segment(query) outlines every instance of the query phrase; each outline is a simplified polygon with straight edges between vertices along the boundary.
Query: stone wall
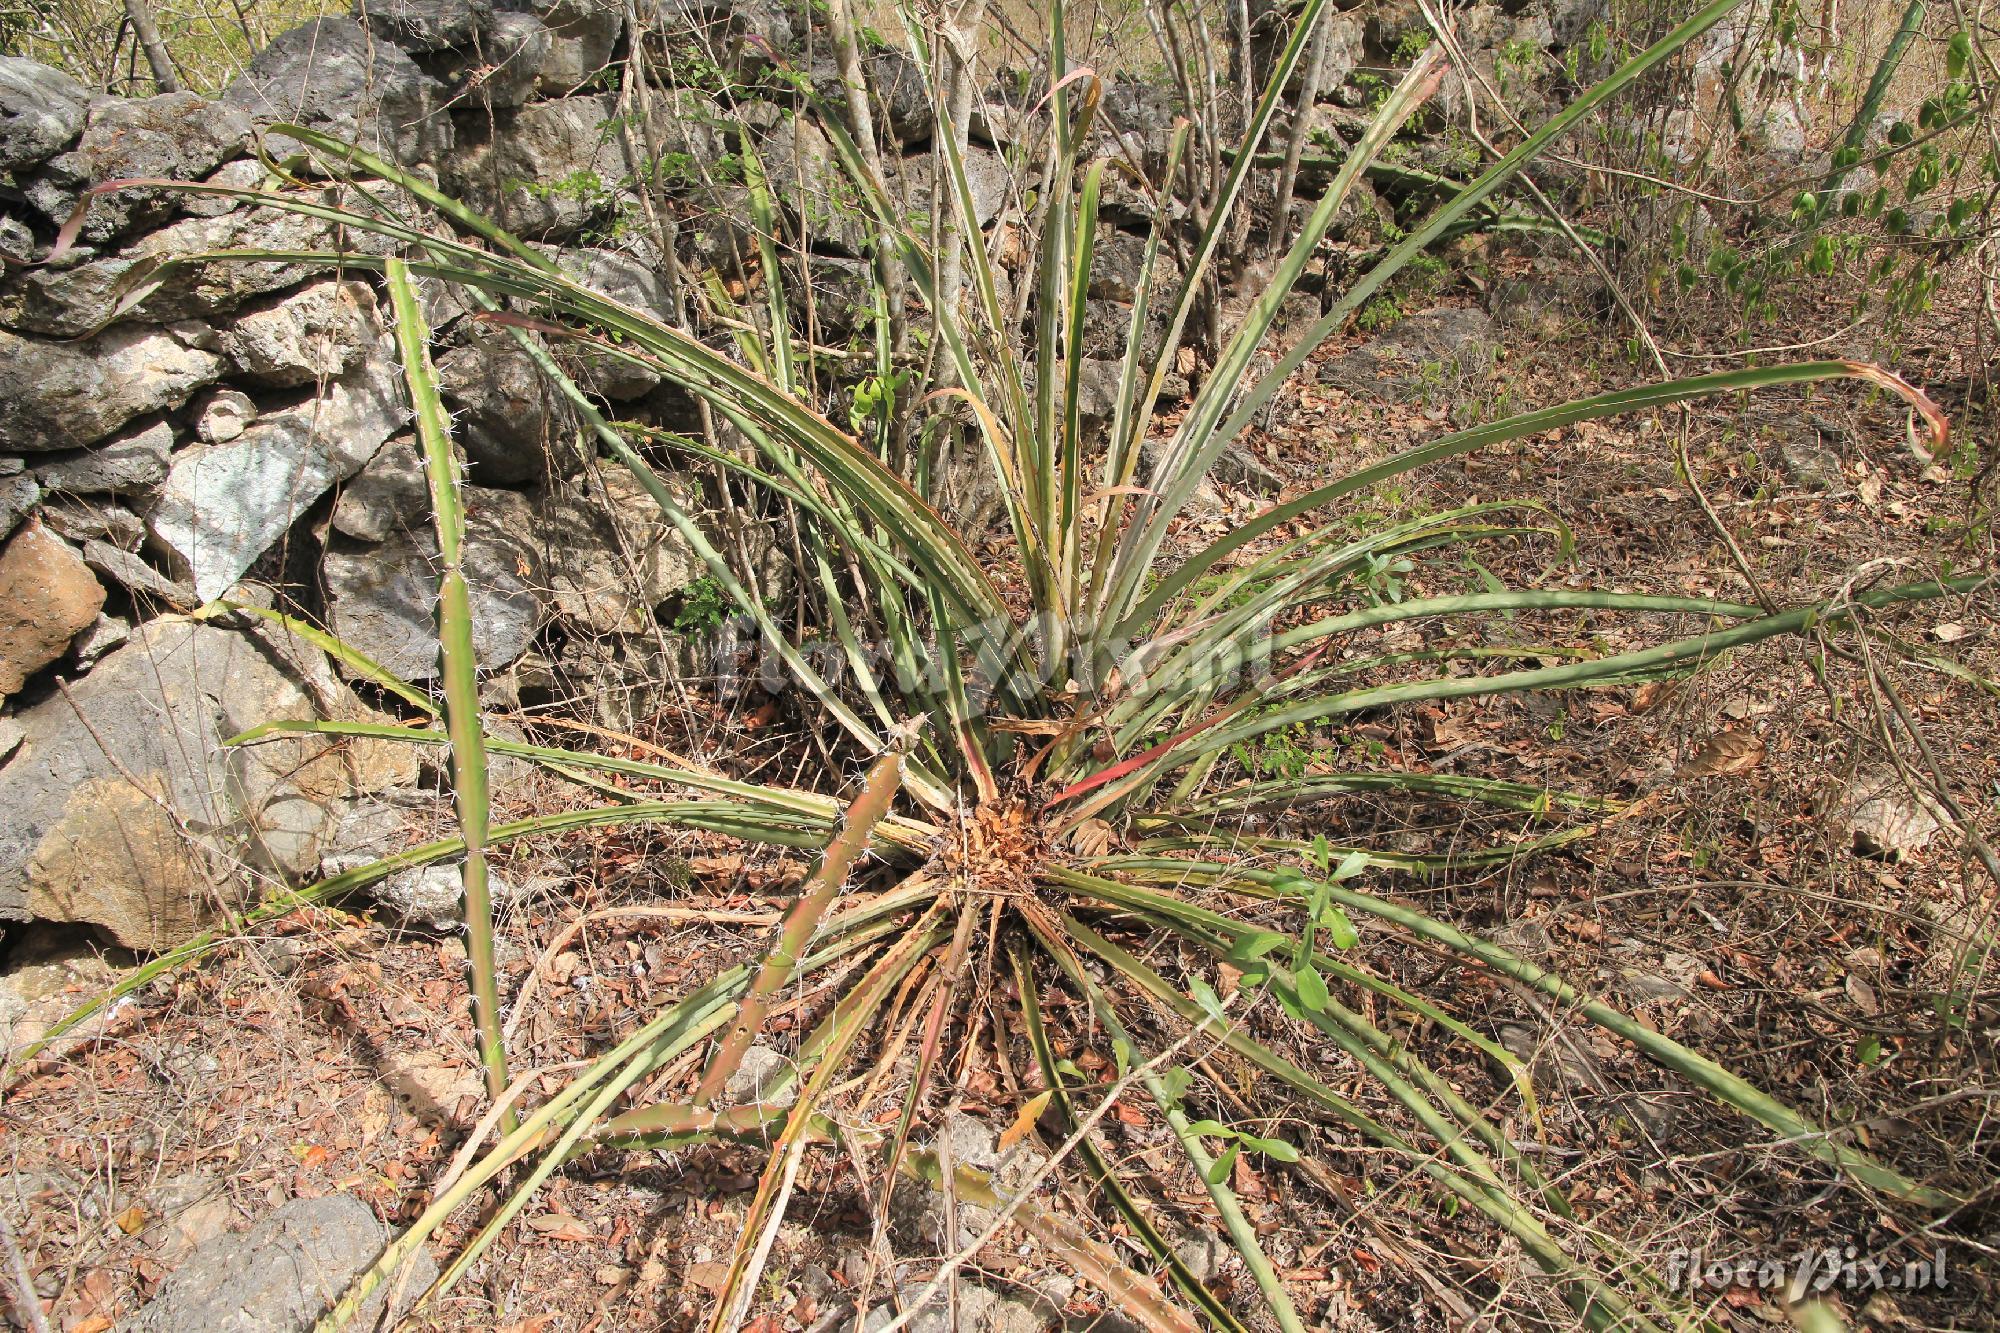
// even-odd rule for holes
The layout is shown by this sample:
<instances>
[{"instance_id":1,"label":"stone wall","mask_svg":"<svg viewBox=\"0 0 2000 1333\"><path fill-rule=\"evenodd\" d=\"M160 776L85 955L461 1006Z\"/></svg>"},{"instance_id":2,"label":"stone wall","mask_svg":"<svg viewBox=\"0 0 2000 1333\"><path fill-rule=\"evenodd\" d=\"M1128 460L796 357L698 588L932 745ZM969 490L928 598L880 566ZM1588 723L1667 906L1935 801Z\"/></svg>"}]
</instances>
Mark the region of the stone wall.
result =
<instances>
[{"instance_id":1,"label":"stone wall","mask_svg":"<svg viewBox=\"0 0 2000 1333\"><path fill-rule=\"evenodd\" d=\"M319 19L277 39L216 97L101 98L55 70L5 56L0 63L0 585L0 921L89 921L126 946L156 948L184 937L211 903L240 901L255 876L308 877L338 842L358 800L414 782L408 755L311 741L227 752L221 740L263 720L376 715L320 653L263 620L188 614L221 598L306 615L408 680L433 675L434 545L421 466L376 280L297 259L160 264L218 251L381 253L382 239L228 197L147 186L89 195L103 181L143 177L256 189L297 146L269 127L300 122L394 159L554 254L571 274L607 295L672 320L674 286L715 279L741 295L753 281L741 152L749 135L784 207L784 274L816 344L866 337L868 225L818 124L797 114L804 87L842 106L824 34L780 0L680 0L670 12L643 8L651 68L671 69L692 50L730 70L728 110L690 77L674 87L637 81L624 5L606 0L370 0L356 17ZM469 463L468 544L478 654L496 704L570 702L600 721L627 727L651 710L683 654L669 632L679 596L705 571L622 470L598 467L574 416L509 336L472 320L441 286L426 292L443 390ZM1011 291L1026 189L1021 144L1031 78L1000 78L980 96L966 173ZM1092 289L1086 383L1113 382L1152 204L1114 168ZM919 75L905 56L870 50L889 188L918 220L933 213L932 115ZM1107 86L1088 154L1158 171L1179 109L1165 88L1116 80ZM695 429L692 401L643 370L573 359L575 374L618 415ZM1323 116L1357 101L1358 62L1398 44L1404 9L1387 3L1339 17ZM1551 18L1478 7L1493 41L1556 41ZM384 187L375 201L424 226L414 200ZM352 204L353 186L291 184ZM674 482L699 510L703 486L685 476ZM837 383L821 407L842 411Z\"/></svg>"}]
</instances>

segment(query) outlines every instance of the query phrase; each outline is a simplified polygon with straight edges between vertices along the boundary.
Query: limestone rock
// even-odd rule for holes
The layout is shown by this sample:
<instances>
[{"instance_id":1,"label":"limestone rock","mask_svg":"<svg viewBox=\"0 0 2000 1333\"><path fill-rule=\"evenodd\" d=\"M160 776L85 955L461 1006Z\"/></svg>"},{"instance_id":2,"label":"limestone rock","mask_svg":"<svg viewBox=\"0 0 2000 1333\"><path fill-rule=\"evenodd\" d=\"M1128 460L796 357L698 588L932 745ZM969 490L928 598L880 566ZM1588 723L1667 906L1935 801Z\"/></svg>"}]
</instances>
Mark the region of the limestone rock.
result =
<instances>
[{"instance_id":1,"label":"limestone rock","mask_svg":"<svg viewBox=\"0 0 2000 1333\"><path fill-rule=\"evenodd\" d=\"M736 1070L725 1083L724 1096L725 1104L734 1105L768 1100L773 1106L788 1107L795 1103L798 1095L798 1079L792 1078L779 1088L779 1080L793 1069L794 1062L779 1051L766 1045L756 1044L748 1048Z\"/></svg>"},{"instance_id":2,"label":"limestone rock","mask_svg":"<svg viewBox=\"0 0 2000 1333\"><path fill-rule=\"evenodd\" d=\"M33 167L62 151L80 132L94 95L65 73L22 57L0 54L0 172L19 172Z\"/></svg>"},{"instance_id":3,"label":"limestone rock","mask_svg":"<svg viewBox=\"0 0 2000 1333\"><path fill-rule=\"evenodd\" d=\"M892 49L871 52L864 60L864 72L873 100L872 110L878 132L886 131L896 142L907 147L927 142L933 137L935 109L921 72L906 54ZM846 115L845 91L836 61L829 57L815 63L811 73L814 90L824 105L831 108L851 134L853 128Z\"/></svg>"},{"instance_id":4,"label":"limestone rock","mask_svg":"<svg viewBox=\"0 0 2000 1333\"><path fill-rule=\"evenodd\" d=\"M109 180L138 178L197 181L247 148L253 135L250 121L241 111L184 91L139 99L106 99L94 107L76 148L53 159L27 183L24 192L31 204L56 226L67 219L87 189ZM137 187L92 197L79 236L86 244L100 244L136 227L154 224L170 216L183 196L162 187Z\"/></svg>"},{"instance_id":5,"label":"limestone rock","mask_svg":"<svg viewBox=\"0 0 2000 1333\"><path fill-rule=\"evenodd\" d=\"M131 632L131 623L120 617L112 617L99 613L91 624L77 634L70 645L69 657L79 669L86 670L106 655L129 640Z\"/></svg>"},{"instance_id":6,"label":"limestone rock","mask_svg":"<svg viewBox=\"0 0 2000 1333\"><path fill-rule=\"evenodd\" d=\"M396 535L420 532L426 523L429 509L428 484L422 457L412 436L397 436L385 444L368 464L343 487L332 514L332 527L341 534L364 542L382 542Z\"/></svg>"},{"instance_id":7,"label":"limestone rock","mask_svg":"<svg viewBox=\"0 0 2000 1333\"><path fill-rule=\"evenodd\" d=\"M510 12L530 13L541 21L547 35L547 45L537 62L534 92L543 97L563 97L585 84L606 66L623 28L624 7L616 0L498 0L497 8Z\"/></svg>"},{"instance_id":8,"label":"limestone rock","mask_svg":"<svg viewBox=\"0 0 2000 1333\"><path fill-rule=\"evenodd\" d=\"M245 1234L219 1236L201 1245L125 1327L135 1333L304 1333L379 1255L390 1237L369 1207L350 1194L291 1200ZM434 1279L437 1270L427 1251L419 1246L402 1289L406 1309ZM378 1287L355 1317L359 1327L376 1328L395 1282Z\"/></svg>"},{"instance_id":9,"label":"limestone rock","mask_svg":"<svg viewBox=\"0 0 2000 1333\"><path fill-rule=\"evenodd\" d=\"M367 890L376 905L393 915L402 925L419 929L446 932L456 929L463 921L461 868L457 863L410 867L378 881ZM511 881L489 872L489 890L496 909L515 899L518 891Z\"/></svg>"},{"instance_id":10,"label":"limestone rock","mask_svg":"<svg viewBox=\"0 0 2000 1333\"><path fill-rule=\"evenodd\" d=\"M437 86L400 48L377 40L361 23L349 18L329 17L310 21L273 40L224 91L223 100L243 110L260 126L281 122L299 124L359 145L371 152L410 164L442 162L454 144L452 120L436 102ZM296 142L279 136L266 141L267 152L279 157L296 150Z\"/></svg>"},{"instance_id":11,"label":"limestone rock","mask_svg":"<svg viewBox=\"0 0 2000 1333\"><path fill-rule=\"evenodd\" d=\"M37 466L35 476L45 491L78 494L144 494L167 477L168 456L174 446L174 429L163 420L78 453L58 455Z\"/></svg>"},{"instance_id":12,"label":"limestone rock","mask_svg":"<svg viewBox=\"0 0 2000 1333\"><path fill-rule=\"evenodd\" d=\"M322 563L331 629L337 636L405 679L424 680L437 674L437 653L434 609L437 599L436 544L428 528L399 532L362 551L330 551ZM534 525L531 504L517 493L466 486L463 496L468 515L465 554L466 575L471 588L475 656L482 669L503 668L527 649L544 613L535 589L544 583L540 553L528 536Z\"/></svg>"},{"instance_id":13,"label":"limestone rock","mask_svg":"<svg viewBox=\"0 0 2000 1333\"><path fill-rule=\"evenodd\" d=\"M567 98L524 106L499 123L489 137L462 145L459 152L441 165L445 190L518 235L551 240L570 236L612 208L620 182L631 174L621 135L608 129L617 114L614 98L604 96Z\"/></svg>"},{"instance_id":14,"label":"limestone rock","mask_svg":"<svg viewBox=\"0 0 2000 1333\"><path fill-rule=\"evenodd\" d=\"M124 551L137 551L143 543L146 535L143 521L128 508L110 499L69 495L50 498L41 511L42 520L55 532L74 543L86 544L92 541L106 542ZM84 560L89 563L87 551Z\"/></svg>"},{"instance_id":15,"label":"limestone rock","mask_svg":"<svg viewBox=\"0 0 2000 1333\"><path fill-rule=\"evenodd\" d=\"M279 387L297 387L341 376L374 345L381 333L372 290L363 283L330 279L314 283L276 301L241 313L223 332L223 348L244 374L259 383Z\"/></svg>"},{"instance_id":16,"label":"limestone rock","mask_svg":"<svg viewBox=\"0 0 2000 1333\"><path fill-rule=\"evenodd\" d=\"M494 16L489 0L363 0L356 9L375 35L410 52L425 53L477 45Z\"/></svg>"},{"instance_id":17,"label":"limestone rock","mask_svg":"<svg viewBox=\"0 0 2000 1333\"><path fill-rule=\"evenodd\" d=\"M98 926L124 946L149 950L170 947L194 932L217 897L241 892L243 861L293 875L316 865L322 839L353 794L414 781L416 761L406 746L300 735L230 750L221 741L264 721L326 717L360 722L379 718L335 678L319 651L272 629L235 630L168 616L139 626L132 638L61 694L20 713L24 742L0 771L0 919L85 922Z\"/></svg>"},{"instance_id":18,"label":"limestone rock","mask_svg":"<svg viewBox=\"0 0 2000 1333\"><path fill-rule=\"evenodd\" d=\"M18 473L0 478L0 538L4 538L13 532L23 518L31 513L41 498L40 486L32 473Z\"/></svg>"},{"instance_id":19,"label":"limestone rock","mask_svg":"<svg viewBox=\"0 0 2000 1333\"><path fill-rule=\"evenodd\" d=\"M378 447L410 418L399 373L385 339L368 359L330 386L323 398L263 417L228 444L194 446L175 455L172 470L147 516L153 539L170 554L204 601L223 595L331 485L358 472Z\"/></svg>"},{"instance_id":20,"label":"limestone rock","mask_svg":"<svg viewBox=\"0 0 2000 1333\"><path fill-rule=\"evenodd\" d=\"M105 591L74 549L39 523L31 522L12 536L0 550L0 699L18 693L28 678L66 652L71 639L94 622L105 598Z\"/></svg>"},{"instance_id":21,"label":"limestone rock","mask_svg":"<svg viewBox=\"0 0 2000 1333\"><path fill-rule=\"evenodd\" d=\"M569 621L596 634L640 634L652 629L654 608L704 575L706 565L683 536L667 523L655 501L625 468L607 468L586 486L564 489L554 497L552 513L545 526L555 539L548 543L548 582L556 609ZM685 486L676 486L683 507L692 509L695 499Z\"/></svg>"},{"instance_id":22,"label":"limestone rock","mask_svg":"<svg viewBox=\"0 0 2000 1333\"><path fill-rule=\"evenodd\" d=\"M240 437L257 416L257 407L248 395L237 389L223 388L212 391L204 397L194 415L195 434L200 441L209 444L227 443Z\"/></svg>"},{"instance_id":23,"label":"limestone rock","mask_svg":"<svg viewBox=\"0 0 2000 1333\"><path fill-rule=\"evenodd\" d=\"M87 566L103 577L122 586L142 602L148 601L179 609L193 609L198 602L193 588L158 571L138 556L103 539L91 539L84 542L83 557Z\"/></svg>"},{"instance_id":24,"label":"limestone rock","mask_svg":"<svg viewBox=\"0 0 2000 1333\"><path fill-rule=\"evenodd\" d=\"M581 460L576 444L576 418L573 410L525 351L509 335L498 333L477 337L438 358L436 365L441 394L454 416L472 480L481 485L511 485L573 470Z\"/></svg>"},{"instance_id":25,"label":"limestone rock","mask_svg":"<svg viewBox=\"0 0 2000 1333\"><path fill-rule=\"evenodd\" d=\"M596 292L663 321L672 318L667 293L649 246L641 256L597 247L565 247L553 257L567 276ZM618 358L586 348L558 343L555 350L559 361L584 387L616 402L641 398L660 384L660 376Z\"/></svg>"},{"instance_id":26,"label":"limestone rock","mask_svg":"<svg viewBox=\"0 0 2000 1333\"><path fill-rule=\"evenodd\" d=\"M1495 344L1491 318L1483 312L1460 307L1447 307L1403 318L1383 335L1325 364L1320 379L1352 394L1379 400L1454 405L1479 391L1492 371Z\"/></svg>"},{"instance_id":27,"label":"limestone rock","mask_svg":"<svg viewBox=\"0 0 2000 1333\"><path fill-rule=\"evenodd\" d=\"M161 260L222 251L323 252L341 249L364 254L385 254L394 244L372 233L340 228L319 219L271 208L243 207L218 216L185 218L139 238L119 253L68 268L36 267L0 283L0 324L31 333L72 339L93 332L112 318L127 288ZM218 261L175 268L148 293L120 317L159 324L226 313L254 298L306 282L325 267L303 261ZM374 192L388 207L409 211L401 194L379 186ZM330 189L314 202L339 203L339 192Z\"/></svg>"},{"instance_id":28,"label":"limestone rock","mask_svg":"<svg viewBox=\"0 0 2000 1333\"><path fill-rule=\"evenodd\" d=\"M0 975L0 1050L12 1051L40 1038L51 1023L67 1015L91 993L110 985L115 978L114 969L102 958L102 950L70 930L38 923L10 935L5 972Z\"/></svg>"},{"instance_id":29,"label":"limestone rock","mask_svg":"<svg viewBox=\"0 0 2000 1333\"><path fill-rule=\"evenodd\" d=\"M222 358L199 344L203 331L120 326L80 343L41 342L0 331L0 448L46 452L92 445L141 415L178 407L197 389L219 377L224 365Z\"/></svg>"},{"instance_id":30,"label":"limestone rock","mask_svg":"<svg viewBox=\"0 0 2000 1333\"><path fill-rule=\"evenodd\" d=\"M472 44L431 54L425 62L428 69L485 112L518 108L532 98L558 52L558 42L546 24L532 12L502 12L488 15L484 32Z\"/></svg>"}]
</instances>

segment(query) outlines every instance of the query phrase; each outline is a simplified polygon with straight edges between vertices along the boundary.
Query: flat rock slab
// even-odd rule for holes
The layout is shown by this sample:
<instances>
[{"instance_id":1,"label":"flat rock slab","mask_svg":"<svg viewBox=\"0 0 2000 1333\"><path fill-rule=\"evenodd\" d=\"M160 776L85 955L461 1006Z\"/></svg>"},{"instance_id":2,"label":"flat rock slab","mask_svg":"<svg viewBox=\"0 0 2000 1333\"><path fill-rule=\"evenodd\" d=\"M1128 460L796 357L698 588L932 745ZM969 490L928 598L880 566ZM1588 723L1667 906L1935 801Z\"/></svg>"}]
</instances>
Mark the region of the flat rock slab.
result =
<instances>
[{"instance_id":1,"label":"flat rock slab","mask_svg":"<svg viewBox=\"0 0 2000 1333\"><path fill-rule=\"evenodd\" d=\"M31 168L63 150L80 132L93 97L89 90L62 72L23 57L0 56L0 171L13 172Z\"/></svg>"},{"instance_id":2,"label":"flat rock slab","mask_svg":"<svg viewBox=\"0 0 2000 1333\"><path fill-rule=\"evenodd\" d=\"M309 1329L355 1278L377 1259L390 1237L369 1207L350 1194L292 1200L242 1235L220 1235L200 1245L126 1327L132 1333L290 1333ZM413 1258L399 1316L434 1280L437 1268L421 1247ZM350 1326L374 1329L394 1281L373 1293Z\"/></svg>"},{"instance_id":3,"label":"flat rock slab","mask_svg":"<svg viewBox=\"0 0 2000 1333\"><path fill-rule=\"evenodd\" d=\"M356 551L331 551L322 563L332 633L405 680L427 680L437 673L437 642L434 609L438 598L437 545L428 525L389 532L381 543ZM531 537L535 527L532 507L525 497L513 492L466 486L463 496L467 519L464 565L471 591L474 652L481 669L506 667L526 650L547 613L536 589L546 582L540 553Z\"/></svg>"},{"instance_id":4,"label":"flat rock slab","mask_svg":"<svg viewBox=\"0 0 2000 1333\"><path fill-rule=\"evenodd\" d=\"M148 515L149 529L205 601L221 596L335 483L357 473L379 446L410 419L398 371L384 346L316 399L289 410L262 417L229 442L182 449Z\"/></svg>"}]
</instances>

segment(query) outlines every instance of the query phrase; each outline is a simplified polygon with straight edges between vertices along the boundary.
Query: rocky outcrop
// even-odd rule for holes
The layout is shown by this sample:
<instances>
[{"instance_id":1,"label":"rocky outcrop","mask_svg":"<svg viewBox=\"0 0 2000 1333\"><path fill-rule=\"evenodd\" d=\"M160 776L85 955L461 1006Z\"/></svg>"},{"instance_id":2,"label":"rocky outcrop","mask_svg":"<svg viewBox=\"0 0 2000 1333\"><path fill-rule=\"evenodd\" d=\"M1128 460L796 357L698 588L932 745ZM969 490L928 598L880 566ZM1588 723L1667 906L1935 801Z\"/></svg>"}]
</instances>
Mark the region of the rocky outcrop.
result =
<instances>
[{"instance_id":1,"label":"rocky outcrop","mask_svg":"<svg viewBox=\"0 0 2000 1333\"><path fill-rule=\"evenodd\" d=\"M382 156L412 163L442 161L454 143L454 125L441 104L441 89L399 46L378 39L363 24L348 18L321 18L275 38L224 91L223 100L261 126L292 122L353 143ZM294 150L295 142L277 135L265 145L277 157Z\"/></svg>"},{"instance_id":2,"label":"rocky outcrop","mask_svg":"<svg viewBox=\"0 0 2000 1333\"><path fill-rule=\"evenodd\" d=\"M51 160L25 182L24 195L52 224L64 223L93 184L129 178L199 180L249 147L253 128L242 111L187 93L174 93L130 101L107 99L94 106L77 146ZM158 223L174 211L181 197L169 190L151 186L98 195L90 200L78 234L87 243L100 244L136 227Z\"/></svg>"},{"instance_id":3,"label":"rocky outcrop","mask_svg":"<svg viewBox=\"0 0 2000 1333\"><path fill-rule=\"evenodd\" d=\"M220 597L299 520L329 487L359 471L382 443L410 419L398 369L386 339L372 346L357 369L331 384L323 397L261 417L228 443L191 446L179 452L147 516L151 536L204 601Z\"/></svg>"},{"instance_id":4,"label":"rocky outcrop","mask_svg":"<svg viewBox=\"0 0 2000 1333\"><path fill-rule=\"evenodd\" d=\"M93 99L88 90L64 73L21 57L0 54L0 171L12 172L36 166L59 153L78 136Z\"/></svg>"},{"instance_id":5,"label":"rocky outcrop","mask_svg":"<svg viewBox=\"0 0 2000 1333\"><path fill-rule=\"evenodd\" d=\"M226 363L216 350L212 331L198 325L163 329L121 325L82 343L40 342L0 330L0 449L36 453L72 449L97 443L139 416L180 407L197 389L220 378Z\"/></svg>"},{"instance_id":6,"label":"rocky outcrop","mask_svg":"<svg viewBox=\"0 0 2000 1333\"><path fill-rule=\"evenodd\" d=\"M438 594L436 541L427 523L388 532L378 546L329 551L322 564L329 626L337 636L404 679L427 680L437 672L437 643L434 610ZM537 589L545 582L531 503L519 493L469 486L464 493L467 521L464 567L472 592L474 651L482 668L504 667L525 652L547 615Z\"/></svg>"},{"instance_id":7,"label":"rocky outcrop","mask_svg":"<svg viewBox=\"0 0 2000 1333\"><path fill-rule=\"evenodd\" d=\"M88 922L129 948L160 949L187 938L215 906L237 904L248 887L239 866L292 875L311 869L340 809L357 793L414 781L414 751L384 742L340 742L306 734L233 750L222 742L262 722L326 717L359 721L377 716L337 680L319 652L285 636L169 617L148 622L68 689L19 713L22 741L0 772L0 919Z\"/></svg>"}]
</instances>

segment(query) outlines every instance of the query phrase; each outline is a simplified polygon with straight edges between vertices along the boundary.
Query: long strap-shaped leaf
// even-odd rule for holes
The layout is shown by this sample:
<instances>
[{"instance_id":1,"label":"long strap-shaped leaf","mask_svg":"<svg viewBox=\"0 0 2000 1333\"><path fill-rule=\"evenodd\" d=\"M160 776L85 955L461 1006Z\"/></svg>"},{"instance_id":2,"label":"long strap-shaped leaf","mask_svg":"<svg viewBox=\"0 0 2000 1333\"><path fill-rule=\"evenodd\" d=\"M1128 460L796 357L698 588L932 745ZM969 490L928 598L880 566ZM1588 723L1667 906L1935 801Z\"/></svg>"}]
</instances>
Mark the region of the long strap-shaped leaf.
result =
<instances>
[{"instance_id":1,"label":"long strap-shaped leaf","mask_svg":"<svg viewBox=\"0 0 2000 1333\"><path fill-rule=\"evenodd\" d=\"M1123 1061L1141 1065L1140 1081L1145 1085L1206 1188L1232 1242L1253 1277L1279 1327L1290 1333L1304 1333L1304 1326L1281 1279L1257 1239L1255 1231L1192 1123L1160 1073L1141 1064L1145 1058L1125 1027L1114 1003L1101 985L1092 978L1060 932L1059 924L1038 910L1023 913L1028 925L1044 948L1089 1002L1093 1013L1114 1043L1123 1048Z\"/></svg>"},{"instance_id":2,"label":"long strap-shaped leaf","mask_svg":"<svg viewBox=\"0 0 2000 1333\"><path fill-rule=\"evenodd\" d=\"M1782 1136L1784 1141L1892 1197L1936 1208L1951 1207L1958 1200L1944 1191L1916 1183L1868 1155L1838 1142L1818 1125L1735 1074L1605 1004L1582 995L1562 979L1496 945L1406 907L1332 882L1311 880L1294 871L1266 872L1219 863L1135 857L1106 859L1097 863L1103 871L1174 884L1196 883L1229 884L1270 897L1292 899L1308 889L1325 892L1342 908L1375 916L1481 962L1529 986L1639 1047L1651 1057Z\"/></svg>"},{"instance_id":3,"label":"long strap-shaped leaf","mask_svg":"<svg viewBox=\"0 0 2000 1333\"><path fill-rule=\"evenodd\" d=\"M1969 592L1990 584L1993 576L1975 576L1871 591L1846 600L1814 604L1658 646L1593 660L1503 673L1494 676L1438 679L1373 687L1279 705L1189 738L1181 762L1204 750L1219 749L1291 725L1393 704L1584 686L1671 670L1781 635L1798 633L1822 624L1839 625L1853 618L1855 608L1877 609ZM1272 694L1284 693L1292 681L1279 681Z\"/></svg>"},{"instance_id":4,"label":"long strap-shaped leaf","mask_svg":"<svg viewBox=\"0 0 2000 1333\"><path fill-rule=\"evenodd\" d=\"M429 331L405 263L392 257L384 265L398 343L426 468L440 567L437 633L452 773L454 803L464 843L461 879L474 1019L488 1094L497 1101L509 1083L499 1007L487 854L490 823L490 801L481 709L479 701L471 599L463 563L465 520L460 498L461 470L451 439L449 418L440 400L429 353ZM511 1113L503 1121L504 1130L514 1127Z\"/></svg>"},{"instance_id":5,"label":"long strap-shaped leaf","mask_svg":"<svg viewBox=\"0 0 2000 1333\"><path fill-rule=\"evenodd\" d=\"M793 976L822 919L858 859L865 853L874 828L888 813L901 780L903 759L900 748L893 748L874 761L857 796L811 878L782 921L777 940L761 965L749 992L696 1089L692 1103L699 1109L713 1102L740 1065L773 1001Z\"/></svg>"},{"instance_id":6,"label":"long strap-shaped leaf","mask_svg":"<svg viewBox=\"0 0 2000 1333\"><path fill-rule=\"evenodd\" d=\"M1926 418L1934 441L1942 444L1945 423L1941 409L1912 385L1877 366L1849 361L1818 361L1723 372L1609 392L1513 416L1448 435L1400 453L1275 506L1191 556L1133 608L1116 632L1126 638L1138 633L1164 607L1199 578L1247 544L1262 539L1293 519L1382 482L1449 458L1589 420L1647 411L1708 396L1840 379L1860 379L1895 392Z\"/></svg>"},{"instance_id":7,"label":"long strap-shaped leaf","mask_svg":"<svg viewBox=\"0 0 2000 1333\"><path fill-rule=\"evenodd\" d=\"M1099 631L1123 620L1175 517L1182 510L1234 434L1214 432L1213 426L1240 389L1240 382L1276 320L1282 304L1306 269L1343 203L1360 180L1363 169L1436 88L1444 70L1435 47L1419 58L1388 98L1264 288L1259 293L1174 433L1164 446L1150 478L1150 493L1135 505L1132 522L1120 542L1103 607L1093 608ZM1309 4L1293 37L1293 48L1301 47L1317 11ZM1289 71L1281 69L1266 97L1279 96ZM1232 175L1248 163L1252 142L1232 170ZM1142 422L1151 414L1153 388L1138 420ZM1173 347L1162 349L1162 370Z\"/></svg>"}]
</instances>

